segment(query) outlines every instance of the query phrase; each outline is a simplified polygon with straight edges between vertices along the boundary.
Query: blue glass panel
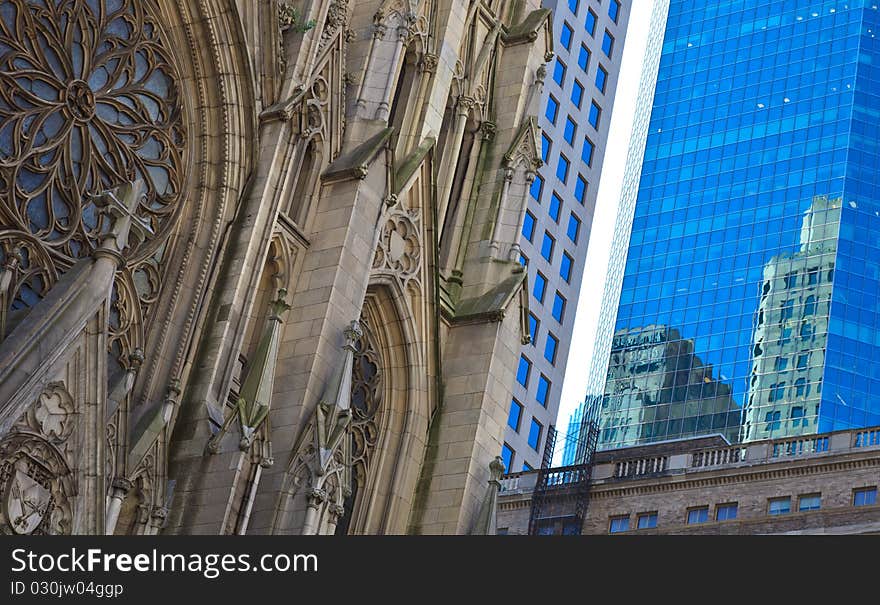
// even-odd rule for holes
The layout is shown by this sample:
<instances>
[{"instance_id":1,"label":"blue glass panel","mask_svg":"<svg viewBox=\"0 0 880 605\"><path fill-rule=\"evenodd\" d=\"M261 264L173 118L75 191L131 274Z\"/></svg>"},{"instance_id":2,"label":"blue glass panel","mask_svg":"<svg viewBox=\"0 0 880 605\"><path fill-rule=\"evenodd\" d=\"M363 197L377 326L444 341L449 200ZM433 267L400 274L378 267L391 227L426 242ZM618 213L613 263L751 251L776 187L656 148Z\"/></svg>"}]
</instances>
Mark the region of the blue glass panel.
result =
<instances>
[{"instance_id":1,"label":"blue glass panel","mask_svg":"<svg viewBox=\"0 0 880 605\"><path fill-rule=\"evenodd\" d=\"M596 26L597 18L596 14L591 10L589 10L586 17L585 22L585 29L591 36L595 34L595 30Z\"/></svg>"},{"instance_id":2,"label":"blue glass panel","mask_svg":"<svg viewBox=\"0 0 880 605\"><path fill-rule=\"evenodd\" d=\"M538 384L536 395L536 399L541 405L546 407L547 403L547 397L548 397L551 385L550 381L543 374L539 377Z\"/></svg>"},{"instance_id":3,"label":"blue glass panel","mask_svg":"<svg viewBox=\"0 0 880 605\"><path fill-rule=\"evenodd\" d=\"M511 472L512 468L514 453L510 446L505 443L502 449L502 458L505 468L505 472Z\"/></svg>"},{"instance_id":4,"label":"blue glass panel","mask_svg":"<svg viewBox=\"0 0 880 605\"><path fill-rule=\"evenodd\" d=\"M551 123L555 124L558 112L559 105L555 98L551 96L548 96L547 104L545 112L545 116Z\"/></svg>"},{"instance_id":5,"label":"blue glass panel","mask_svg":"<svg viewBox=\"0 0 880 605\"><path fill-rule=\"evenodd\" d=\"M560 275L566 282L570 282L573 264L573 259L566 253L564 253L560 266Z\"/></svg>"},{"instance_id":6,"label":"blue glass panel","mask_svg":"<svg viewBox=\"0 0 880 605\"><path fill-rule=\"evenodd\" d=\"M545 359L552 364L555 364L556 358L556 354L558 346L558 339L551 334L549 332L545 343L544 354Z\"/></svg>"},{"instance_id":7,"label":"blue glass panel","mask_svg":"<svg viewBox=\"0 0 880 605\"><path fill-rule=\"evenodd\" d=\"M567 229L567 235L573 243L577 243L579 235L580 225L581 227L581 221L572 213L569 218Z\"/></svg>"},{"instance_id":8,"label":"blue glass panel","mask_svg":"<svg viewBox=\"0 0 880 605\"><path fill-rule=\"evenodd\" d=\"M570 145L574 145L574 139L576 131L576 124L569 116L566 120L566 123L564 131L564 138L566 142Z\"/></svg>"},{"instance_id":9,"label":"blue glass panel","mask_svg":"<svg viewBox=\"0 0 880 605\"><path fill-rule=\"evenodd\" d=\"M551 262L555 243L555 241L549 233L545 232L542 242L541 249L541 255L549 262Z\"/></svg>"},{"instance_id":10,"label":"blue glass panel","mask_svg":"<svg viewBox=\"0 0 880 605\"><path fill-rule=\"evenodd\" d=\"M558 292L555 293L552 309L552 315L555 320L562 323L564 314L566 299Z\"/></svg>"},{"instance_id":11,"label":"blue glass panel","mask_svg":"<svg viewBox=\"0 0 880 605\"><path fill-rule=\"evenodd\" d=\"M613 21L617 23L619 15L620 7L620 3L616 0L611 0L609 4L608 14Z\"/></svg>"},{"instance_id":12,"label":"blue glass panel","mask_svg":"<svg viewBox=\"0 0 880 605\"><path fill-rule=\"evenodd\" d=\"M586 179L582 176L578 174L577 180L575 186L575 197L578 202L583 205L584 203L584 196L587 189L587 183Z\"/></svg>"},{"instance_id":13,"label":"blue glass panel","mask_svg":"<svg viewBox=\"0 0 880 605\"><path fill-rule=\"evenodd\" d=\"M606 86L607 81L608 73L603 67L599 66L597 70L595 81L595 87L604 94Z\"/></svg>"},{"instance_id":14,"label":"blue glass panel","mask_svg":"<svg viewBox=\"0 0 880 605\"><path fill-rule=\"evenodd\" d=\"M592 102L591 105L588 118L589 123L594 127L592 128L598 129L599 125L599 121L601 112L601 108L594 102Z\"/></svg>"},{"instance_id":15,"label":"blue glass panel","mask_svg":"<svg viewBox=\"0 0 880 605\"><path fill-rule=\"evenodd\" d=\"M531 448L537 451L539 444L540 438L542 430L542 425L533 418L531 422L528 438L528 443Z\"/></svg>"},{"instance_id":16,"label":"blue glass panel","mask_svg":"<svg viewBox=\"0 0 880 605\"><path fill-rule=\"evenodd\" d=\"M561 209L562 201L560 197L554 192L551 196L550 203L548 209L548 213L553 221L558 223Z\"/></svg>"},{"instance_id":17,"label":"blue glass panel","mask_svg":"<svg viewBox=\"0 0 880 605\"><path fill-rule=\"evenodd\" d=\"M582 45L580 48L578 58L578 64L581 70L587 73L590 58L591 56L591 52L586 46Z\"/></svg>"},{"instance_id":18,"label":"blue glass panel","mask_svg":"<svg viewBox=\"0 0 880 605\"><path fill-rule=\"evenodd\" d=\"M566 23L564 23L560 35L560 42L563 47L567 50L571 49L570 48L573 32L572 28Z\"/></svg>"},{"instance_id":19,"label":"blue glass panel","mask_svg":"<svg viewBox=\"0 0 880 605\"><path fill-rule=\"evenodd\" d=\"M553 74L553 78L556 83L561 86L563 85L565 76L566 68L565 64L557 57L555 62Z\"/></svg>"},{"instance_id":20,"label":"blue glass panel","mask_svg":"<svg viewBox=\"0 0 880 605\"><path fill-rule=\"evenodd\" d=\"M521 356L517 372L517 380L523 387L527 386L530 372L531 368L531 363L528 359L523 356Z\"/></svg>"},{"instance_id":21,"label":"blue glass panel","mask_svg":"<svg viewBox=\"0 0 880 605\"><path fill-rule=\"evenodd\" d=\"M606 56L611 57L614 43L614 39L612 35L606 30L604 33L602 44L602 49Z\"/></svg>"},{"instance_id":22,"label":"blue glass panel","mask_svg":"<svg viewBox=\"0 0 880 605\"><path fill-rule=\"evenodd\" d=\"M573 84L570 98L572 103L578 108L580 108L584 92L584 88L579 81L575 80Z\"/></svg>"},{"instance_id":23,"label":"blue glass panel","mask_svg":"<svg viewBox=\"0 0 880 605\"><path fill-rule=\"evenodd\" d=\"M535 226L536 218L530 213L532 212L527 211L524 218L523 225L522 234L527 240L531 242L533 237Z\"/></svg>"},{"instance_id":24,"label":"blue glass panel","mask_svg":"<svg viewBox=\"0 0 880 605\"><path fill-rule=\"evenodd\" d=\"M523 406L519 402L514 399L511 402L508 419L508 424L513 430L518 432L523 409Z\"/></svg>"},{"instance_id":25,"label":"blue glass panel","mask_svg":"<svg viewBox=\"0 0 880 605\"><path fill-rule=\"evenodd\" d=\"M864 1L671 0L628 250L610 356L599 366L604 388L600 449L720 432L731 442L783 437L880 424L880 135L880 44L873 36L880 24L880 12ZM638 397L609 397L635 379L627 368L637 359L654 359L641 384Z\"/></svg>"},{"instance_id":26,"label":"blue glass panel","mask_svg":"<svg viewBox=\"0 0 880 605\"><path fill-rule=\"evenodd\" d=\"M539 302L543 303L546 287L546 278L538 272L535 279L535 283L533 287L533 295Z\"/></svg>"}]
</instances>

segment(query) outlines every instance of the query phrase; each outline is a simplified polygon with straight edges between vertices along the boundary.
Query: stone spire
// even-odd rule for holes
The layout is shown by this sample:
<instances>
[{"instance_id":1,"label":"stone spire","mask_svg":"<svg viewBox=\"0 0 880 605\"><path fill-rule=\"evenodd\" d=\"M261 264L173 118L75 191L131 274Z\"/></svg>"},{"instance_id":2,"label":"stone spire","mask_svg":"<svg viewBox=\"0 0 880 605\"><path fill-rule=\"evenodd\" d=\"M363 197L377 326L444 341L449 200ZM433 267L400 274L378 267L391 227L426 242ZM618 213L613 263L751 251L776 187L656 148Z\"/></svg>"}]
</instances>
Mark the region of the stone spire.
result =
<instances>
[{"instance_id":1,"label":"stone spire","mask_svg":"<svg viewBox=\"0 0 880 605\"><path fill-rule=\"evenodd\" d=\"M280 288L277 299L271 302L269 309L270 313L251 366L243 383L237 405L242 431L242 435L239 448L244 450L250 447L257 429L267 416L270 410L277 356L281 333L281 314L290 308L285 299L287 293L286 289Z\"/></svg>"},{"instance_id":2,"label":"stone spire","mask_svg":"<svg viewBox=\"0 0 880 605\"><path fill-rule=\"evenodd\" d=\"M474 527L470 533L472 535L496 535L497 500L501 485L501 477L505 469L501 456L496 456L494 460L489 464L490 476L486 493L481 505Z\"/></svg>"}]
</instances>

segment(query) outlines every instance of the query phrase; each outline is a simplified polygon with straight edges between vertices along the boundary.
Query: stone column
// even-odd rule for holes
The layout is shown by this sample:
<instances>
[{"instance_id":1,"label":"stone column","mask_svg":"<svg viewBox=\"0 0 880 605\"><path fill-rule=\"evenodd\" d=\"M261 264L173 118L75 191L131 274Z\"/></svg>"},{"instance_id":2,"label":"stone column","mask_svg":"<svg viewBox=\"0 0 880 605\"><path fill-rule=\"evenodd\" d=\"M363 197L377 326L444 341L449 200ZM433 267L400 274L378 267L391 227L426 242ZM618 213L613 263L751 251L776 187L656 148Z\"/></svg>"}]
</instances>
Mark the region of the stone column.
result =
<instances>
[{"instance_id":1,"label":"stone column","mask_svg":"<svg viewBox=\"0 0 880 605\"><path fill-rule=\"evenodd\" d=\"M111 493L108 504L105 525L105 535L113 535L117 523L123 500L133 486L132 482L124 478L118 477L112 481Z\"/></svg>"}]
</instances>

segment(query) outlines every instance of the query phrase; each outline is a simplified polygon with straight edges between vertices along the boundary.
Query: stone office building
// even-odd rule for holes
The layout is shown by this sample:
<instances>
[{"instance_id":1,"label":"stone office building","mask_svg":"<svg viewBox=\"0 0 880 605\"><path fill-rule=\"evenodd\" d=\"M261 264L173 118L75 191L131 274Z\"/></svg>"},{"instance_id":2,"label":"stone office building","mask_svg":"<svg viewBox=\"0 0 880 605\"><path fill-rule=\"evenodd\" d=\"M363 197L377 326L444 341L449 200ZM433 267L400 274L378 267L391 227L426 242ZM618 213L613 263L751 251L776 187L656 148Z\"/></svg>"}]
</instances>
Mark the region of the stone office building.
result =
<instances>
[{"instance_id":1,"label":"stone office building","mask_svg":"<svg viewBox=\"0 0 880 605\"><path fill-rule=\"evenodd\" d=\"M491 521L478 515L494 458L501 449L520 347L526 335L525 273L515 254L529 187L541 163L537 119L547 62L552 60L549 12L536 0L61 0L7 0L0 5L0 534L200 534L485 533Z\"/></svg>"},{"instance_id":2,"label":"stone office building","mask_svg":"<svg viewBox=\"0 0 880 605\"><path fill-rule=\"evenodd\" d=\"M876 498L880 479L880 427L782 439L758 441L733 446L719 435L677 440L595 453L589 497L582 534L880 534L880 501ZM497 524L499 534L528 534L532 497L539 471L530 471L504 476L499 498ZM577 494L567 485L575 467L562 467L551 471L541 526L549 533L579 533L570 523Z\"/></svg>"}]
</instances>

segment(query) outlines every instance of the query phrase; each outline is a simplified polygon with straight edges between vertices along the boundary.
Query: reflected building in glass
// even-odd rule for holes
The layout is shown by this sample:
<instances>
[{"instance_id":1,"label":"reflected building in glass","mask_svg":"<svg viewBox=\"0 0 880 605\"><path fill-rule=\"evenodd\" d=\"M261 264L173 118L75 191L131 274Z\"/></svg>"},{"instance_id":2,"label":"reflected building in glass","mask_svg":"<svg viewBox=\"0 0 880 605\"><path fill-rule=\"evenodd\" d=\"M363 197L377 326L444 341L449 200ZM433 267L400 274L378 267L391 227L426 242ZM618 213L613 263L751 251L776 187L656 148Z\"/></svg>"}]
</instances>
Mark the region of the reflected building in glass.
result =
<instances>
[{"instance_id":1,"label":"reflected building in glass","mask_svg":"<svg viewBox=\"0 0 880 605\"><path fill-rule=\"evenodd\" d=\"M589 398L599 406L601 449L719 432L732 441L806 434L880 424L880 144L880 47L875 35L880 29L878 2L815 0L768 2L761 0L671 0L632 222L618 221L616 238L629 243L622 278L608 287L620 301L602 310L614 342L597 342ZM641 338L662 338L662 342L646 343Z\"/></svg>"},{"instance_id":2,"label":"reflected building in glass","mask_svg":"<svg viewBox=\"0 0 880 605\"><path fill-rule=\"evenodd\" d=\"M840 222L842 200L817 197L804 216L800 238L801 244L798 252L778 254L766 265L753 338L753 366L744 418L743 437L745 441L815 433L818 422L833 288L834 268Z\"/></svg>"}]
</instances>

